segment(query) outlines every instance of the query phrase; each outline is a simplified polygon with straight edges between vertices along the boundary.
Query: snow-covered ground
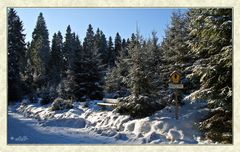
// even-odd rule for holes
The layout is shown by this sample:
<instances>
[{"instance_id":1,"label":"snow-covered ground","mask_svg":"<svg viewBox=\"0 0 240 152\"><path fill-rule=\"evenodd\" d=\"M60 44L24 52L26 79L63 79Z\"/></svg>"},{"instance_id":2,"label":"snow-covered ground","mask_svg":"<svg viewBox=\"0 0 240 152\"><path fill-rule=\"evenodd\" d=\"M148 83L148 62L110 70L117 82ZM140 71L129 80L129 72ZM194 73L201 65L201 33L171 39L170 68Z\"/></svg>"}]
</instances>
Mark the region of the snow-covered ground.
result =
<instances>
[{"instance_id":1,"label":"snow-covered ground","mask_svg":"<svg viewBox=\"0 0 240 152\"><path fill-rule=\"evenodd\" d=\"M125 142L113 140L109 138L102 136L95 135L89 134L86 132L79 130L71 130L71 128L67 128L61 127L63 128L55 127L42 127L37 121L37 120L32 119L23 117L23 116L16 113L10 112L9 111L8 118L8 143L11 144L65 144L80 144L78 143L85 144L104 144L109 143L107 144L116 143L123 143Z\"/></svg>"},{"instance_id":2,"label":"snow-covered ground","mask_svg":"<svg viewBox=\"0 0 240 152\"><path fill-rule=\"evenodd\" d=\"M8 143L15 143L19 144L24 143L30 143L34 144L38 143L45 144L92 144L143 144L147 143L152 144L209 144L213 142L209 141L203 141L200 139L201 135L195 124L197 122L208 114L209 110L206 106L206 102L202 101L190 101L191 95L184 98L185 104L180 109L180 113L178 121L175 118L175 106L169 106L155 113L154 115L140 119L132 119L126 115L121 115L114 111L104 111L95 104L102 101L90 101L90 104L88 108L81 103L78 102L74 103L73 109L66 110L52 111L50 109L50 105L42 106L36 103L23 106L19 103L15 105L9 106L8 117Z\"/></svg>"}]
</instances>

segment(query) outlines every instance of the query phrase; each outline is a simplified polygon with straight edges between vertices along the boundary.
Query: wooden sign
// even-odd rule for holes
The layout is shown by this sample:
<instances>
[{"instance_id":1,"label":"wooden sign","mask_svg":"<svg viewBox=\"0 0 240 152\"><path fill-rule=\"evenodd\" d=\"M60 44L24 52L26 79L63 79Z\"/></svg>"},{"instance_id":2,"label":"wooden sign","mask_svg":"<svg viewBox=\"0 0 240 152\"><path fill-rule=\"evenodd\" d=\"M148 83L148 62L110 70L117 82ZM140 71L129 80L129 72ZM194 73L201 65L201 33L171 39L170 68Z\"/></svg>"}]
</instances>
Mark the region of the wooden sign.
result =
<instances>
[{"instance_id":1,"label":"wooden sign","mask_svg":"<svg viewBox=\"0 0 240 152\"><path fill-rule=\"evenodd\" d=\"M170 89L174 89L175 100L176 108L175 112L175 116L178 121L179 118L179 105L178 96L180 95L179 93L179 89L183 89L184 87L182 83L181 85L181 74L179 72L175 71L173 71L170 75L170 79L172 83L169 83L169 87Z\"/></svg>"},{"instance_id":2,"label":"wooden sign","mask_svg":"<svg viewBox=\"0 0 240 152\"><path fill-rule=\"evenodd\" d=\"M169 86L170 89L183 89L184 88L183 84L176 84L170 83Z\"/></svg>"},{"instance_id":3,"label":"wooden sign","mask_svg":"<svg viewBox=\"0 0 240 152\"><path fill-rule=\"evenodd\" d=\"M179 84L181 79L181 74L179 72L175 71L173 71L170 75L171 82L175 84Z\"/></svg>"}]
</instances>

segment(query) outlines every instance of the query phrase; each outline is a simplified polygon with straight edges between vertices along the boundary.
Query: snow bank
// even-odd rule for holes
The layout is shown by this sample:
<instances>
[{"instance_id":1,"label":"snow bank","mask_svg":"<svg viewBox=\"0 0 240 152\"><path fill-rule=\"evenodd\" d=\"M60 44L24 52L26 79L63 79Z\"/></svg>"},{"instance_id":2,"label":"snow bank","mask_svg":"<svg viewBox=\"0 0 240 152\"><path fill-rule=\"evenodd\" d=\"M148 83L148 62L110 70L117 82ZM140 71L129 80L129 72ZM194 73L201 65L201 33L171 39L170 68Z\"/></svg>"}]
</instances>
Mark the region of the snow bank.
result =
<instances>
[{"instance_id":1,"label":"snow bank","mask_svg":"<svg viewBox=\"0 0 240 152\"><path fill-rule=\"evenodd\" d=\"M190 100L192 95L184 97L185 104L179 109L180 114L178 120L175 119L175 107L173 106L166 107L161 110L156 112L154 115L140 119L133 119L126 115L121 115L113 110L114 111L101 111L101 108L97 106L97 103L102 101L93 100L92 102L91 100L87 107L80 103L73 103L73 109L67 110L51 111L48 104L43 107L37 104L23 105L18 108L18 111L23 113L26 117L32 117L37 119L41 122L43 126L47 126L62 127L84 129L91 133L114 138L116 140L122 140L128 142L144 143L157 144L187 144L208 143L212 143L209 141L201 141L201 135L194 123L202 119L208 114L209 110L206 102L201 100L195 101Z\"/></svg>"},{"instance_id":2,"label":"snow bank","mask_svg":"<svg viewBox=\"0 0 240 152\"><path fill-rule=\"evenodd\" d=\"M62 119L58 119L48 120L42 124L44 125L42 126L46 126L61 127L77 128L84 128L86 124L86 121L82 118L76 118L78 119L72 118L66 118Z\"/></svg>"}]
</instances>

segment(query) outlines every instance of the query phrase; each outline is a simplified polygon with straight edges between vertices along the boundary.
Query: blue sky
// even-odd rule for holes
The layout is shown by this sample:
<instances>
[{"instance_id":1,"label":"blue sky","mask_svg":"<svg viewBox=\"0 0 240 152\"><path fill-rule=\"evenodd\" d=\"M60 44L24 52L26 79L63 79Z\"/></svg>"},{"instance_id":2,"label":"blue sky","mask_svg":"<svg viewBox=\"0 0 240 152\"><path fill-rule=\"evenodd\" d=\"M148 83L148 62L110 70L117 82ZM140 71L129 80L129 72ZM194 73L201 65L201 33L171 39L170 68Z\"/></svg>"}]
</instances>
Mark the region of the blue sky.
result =
<instances>
[{"instance_id":1,"label":"blue sky","mask_svg":"<svg viewBox=\"0 0 240 152\"><path fill-rule=\"evenodd\" d=\"M17 8L16 11L20 18L23 22L26 36L26 41L31 41L31 36L34 28L36 24L37 18L40 12L42 12L46 22L49 33L49 40L51 41L54 32L61 31L62 35L65 36L66 29L69 24L73 32L77 33L82 41L86 34L88 24L92 24L95 32L98 27L107 36L107 40L110 35L114 39L117 32L118 32L122 38L130 38L132 33L136 32L136 25L137 23L141 35L145 38L149 38L153 30L157 32L160 42L164 35L164 31L170 22L171 14L176 8L170 9L172 8Z\"/></svg>"}]
</instances>

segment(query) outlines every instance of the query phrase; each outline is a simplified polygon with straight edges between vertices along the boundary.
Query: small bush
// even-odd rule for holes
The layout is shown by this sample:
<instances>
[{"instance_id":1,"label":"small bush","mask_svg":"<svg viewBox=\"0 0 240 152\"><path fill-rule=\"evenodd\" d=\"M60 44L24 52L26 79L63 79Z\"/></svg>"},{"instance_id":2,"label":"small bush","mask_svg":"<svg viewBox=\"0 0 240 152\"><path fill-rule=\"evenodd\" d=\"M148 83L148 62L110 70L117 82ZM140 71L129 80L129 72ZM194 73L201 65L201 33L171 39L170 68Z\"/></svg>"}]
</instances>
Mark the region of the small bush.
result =
<instances>
[{"instance_id":1,"label":"small bush","mask_svg":"<svg viewBox=\"0 0 240 152\"><path fill-rule=\"evenodd\" d=\"M61 98L56 98L52 104L51 109L54 111L62 109L61 108L61 104L63 101L63 99Z\"/></svg>"},{"instance_id":2,"label":"small bush","mask_svg":"<svg viewBox=\"0 0 240 152\"><path fill-rule=\"evenodd\" d=\"M72 101L70 100L64 100L63 102L63 106L62 104L63 109L69 109L73 108Z\"/></svg>"},{"instance_id":3,"label":"small bush","mask_svg":"<svg viewBox=\"0 0 240 152\"><path fill-rule=\"evenodd\" d=\"M54 111L58 110L69 109L73 108L72 101L70 100L64 100L61 98L56 98L52 104L51 109Z\"/></svg>"},{"instance_id":4,"label":"small bush","mask_svg":"<svg viewBox=\"0 0 240 152\"><path fill-rule=\"evenodd\" d=\"M165 104L163 104L157 103L155 99L147 96L139 96L138 98L134 96L127 96L129 97L119 98L119 102L120 101L116 109L120 114L129 114L131 117L136 118L140 118L152 115L152 114L158 110L159 110L165 107Z\"/></svg>"}]
</instances>

